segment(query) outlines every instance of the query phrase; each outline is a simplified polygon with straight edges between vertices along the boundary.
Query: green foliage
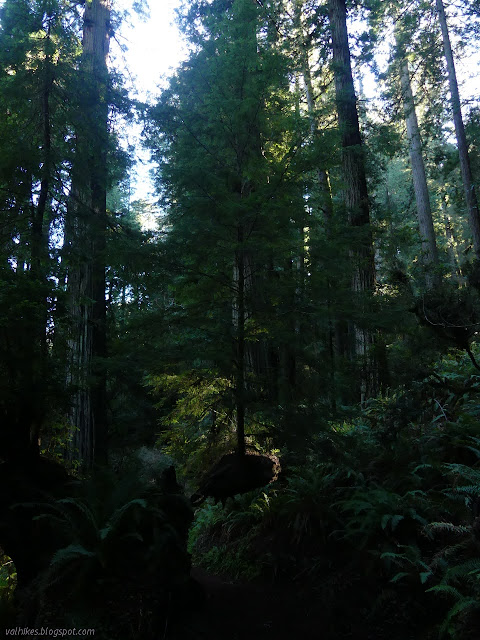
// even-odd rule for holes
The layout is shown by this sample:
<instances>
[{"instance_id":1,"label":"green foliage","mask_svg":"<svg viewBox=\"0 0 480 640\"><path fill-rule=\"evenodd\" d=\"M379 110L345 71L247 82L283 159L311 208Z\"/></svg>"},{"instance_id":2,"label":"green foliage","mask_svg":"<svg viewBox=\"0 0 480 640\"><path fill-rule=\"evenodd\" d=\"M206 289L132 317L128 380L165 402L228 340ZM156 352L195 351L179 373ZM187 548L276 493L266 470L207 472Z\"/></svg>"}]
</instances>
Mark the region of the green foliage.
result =
<instances>
[{"instance_id":1,"label":"green foliage","mask_svg":"<svg viewBox=\"0 0 480 640\"><path fill-rule=\"evenodd\" d=\"M0 620L3 625L8 626L13 625L15 619L16 609L14 603L14 594L16 587L16 570L12 560L0 550Z\"/></svg>"},{"instance_id":2,"label":"green foliage","mask_svg":"<svg viewBox=\"0 0 480 640\"><path fill-rule=\"evenodd\" d=\"M52 0L5 0L0 10L0 379L1 457L36 442L35 429L43 426L42 452L59 461L73 436L67 416L76 388L67 389L70 327L66 289L74 268L86 260L88 232L74 248L75 224L70 215L74 199L73 166L79 186L90 185L92 155L106 160L109 186L106 247L108 357L94 365L106 382L114 474L98 474L69 497L50 504L33 526L49 525L60 539L48 568L35 585L45 619L85 619L95 597L104 605L134 600L138 637L161 636L172 594L187 582L190 563L185 547L190 511L182 496L161 484L173 460L192 484L226 451L233 449L239 405L245 405L246 442L260 450L282 449L286 475L273 485L218 507L207 503L197 511L188 544L195 561L211 571L246 578L266 576L306 583L331 613L327 629L342 619L346 638L358 636L372 623L371 635L384 638L411 622L424 640L440 633L463 639L475 617L479 595L478 513L472 518L480 492L480 381L475 364L479 308L477 264L467 265L469 239L456 148L451 143L444 105L445 83L431 3L361 2L369 10L371 34L356 34L357 61L370 61L392 15L411 64L440 259L441 286L424 294L421 289L421 252L406 145L399 115L398 51L385 75L386 93L372 118L372 100L358 100L366 149L378 286L373 300L351 294L352 256L360 236L346 227L339 132L334 117L328 3L236 0L185 1L178 18L189 41L190 55L172 76L155 105L144 108L146 137L154 162L159 206L129 202L128 158L114 133L101 140L92 92L81 73L81 3ZM380 333L383 393L357 408L358 364L353 356L356 326ZM131 117L131 105L119 74L112 73L104 90L113 129ZM479 174L479 115L474 107L467 116L473 172ZM103 621L106 637L134 636L130 619L114 627ZM0 565L0 592L10 604L14 575ZM145 232L141 227L142 214L161 217L161 229ZM140 446L157 441L163 452ZM347 3L352 19L359 4ZM111 23L115 29L121 16L117 10ZM155 606L164 618L153 622ZM150 620L142 627L139 611ZM147 589L147 606L139 597Z\"/></svg>"},{"instance_id":3,"label":"green foliage","mask_svg":"<svg viewBox=\"0 0 480 640\"><path fill-rule=\"evenodd\" d=\"M72 427L65 415L57 409L51 412L42 432L42 438L40 444L40 451L41 455L55 461L69 469L70 472L74 474L79 471L79 464L78 460L73 460L65 461L65 452L71 448L73 439L73 432Z\"/></svg>"},{"instance_id":4,"label":"green foliage","mask_svg":"<svg viewBox=\"0 0 480 640\"><path fill-rule=\"evenodd\" d=\"M478 599L479 569L478 514L473 518L480 493L478 423L478 377L470 374L469 358L445 357L434 376L371 401L358 422L334 423L312 441L311 452L301 465L288 467L288 477L273 484L267 492L245 496L225 508L207 505L197 511L189 542L194 558L209 568L238 575L253 565L265 575L309 582L342 620L355 618L353 601L358 602L358 609L371 612L370 626L381 625L382 630L415 627L415 637L435 638L446 632L453 638L469 637L467 631L475 626Z\"/></svg>"},{"instance_id":5,"label":"green foliage","mask_svg":"<svg viewBox=\"0 0 480 640\"><path fill-rule=\"evenodd\" d=\"M35 580L35 592L42 602L40 615L44 620L54 613L67 623L86 615L95 600L102 600L109 591L116 591L123 584L123 591L116 596L127 599L132 589L146 589L146 593L155 592L164 599L163 613L160 605L157 616L169 615L169 601L178 590L184 589L189 579L190 561L186 549L187 532L191 519L190 508L181 494L172 492L175 488L164 486L164 476L142 479L135 471L123 472L121 477L108 470L99 471L93 477L79 484L76 494L44 505L44 513L36 518L53 527L61 543L52 556L49 567ZM121 621L108 621L100 610L99 621L103 624L111 624L111 629L121 628ZM57 609L62 602L62 613Z\"/></svg>"},{"instance_id":6,"label":"green foliage","mask_svg":"<svg viewBox=\"0 0 480 640\"><path fill-rule=\"evenodd\" d=\"M159 440L169 454L186 467L186 472L201 474L201 470L206 468L213 463L220 453L232 447L234 434L232 428L232 383L227 379L221 378L212 371L199 368L176 375L165 375L149 378L148 382L156 395L163 396L159 408L169 404L172 408L162 420L162 426L166 429Z\"/></svg>"},{"instance_id":7,"label":"green foliage","mask_svg":"<svg viewBox=\"0 0 480 640\"><path fill-rule=\"evenodd\" d=\"M198 510L192 527L189 534L189 548L194 563L213 573L229 575L235 578L252 579L260 575L260 568L254 561L250 561L248 555L250 543L255 534L251 535L247 534L248 526L253 524L253 519L249 509L245 512L239 511L233 516L229 513L226 518L221 506L207 503L202 509ZM234 528L237 535L233 534Z\"/></svg>"},{"instance_id":8,"label":"green foliage","mask_svg":"<svg viewBox=\"0 0 480 640\"><path fill-rule=\"evenodd\" d=\"M247 409L247 432L259 432L265 419L279 413L278 406L291 406L291 392L288 386L287 359L298 353L294 314L297 292L303 277L296 260L302 250L302 232L309 222L304 200L305 172L313 170L312 159L300 152L308 133L308 121L295 110L295 97L289 90L289 61L282 49L262 33L271 27L271 16L253 3L235 0L225 12L222 3L196 3L188 8L188 24L197 47L170 80L157 105L151 109L148 142L158 166L156 178L168 216L169 231L164 246L169 269L172 304L163 317L167 328L159 347L169 365L150 378L164 405L175 402L164 422L184 459L188 442L194 454L195 431L213 441L229 440L232 422L241 394ZM243 317L238 319L239 304L247 310ZM238 358L241 346L245 353L243 365ZM238 381L238 376L246 377L243 385ZM192 24L204 26L197 32Z\"/></svg>"},{"instance_id":9,"label":"green foliage","mask_svg":"<svg viewBox=\"0 0 480 640\"><path fill-rule=\"evenodd\" d=\"M253 579L261 575L263 569L262 565L263 561L251 554L251 545L261 537L271 498L268 493L255 491L238 497L233 504L224 508L220 504L214 505L206 502L204 506L196 512L194 522L189 533L189 549L192 554L193 562L212 572L249 580Z\"/></svg>"},{"instance_id":10,"label":"green foliage","mask_svg":"<svg viewBox=\"0 0 480 640\"><path fill-rule=\"evenodd\" d=\"M464 637L466 632L472 625L476 625L480 594L479 578L480 574L480 522L478 514L478 501L480 493L480 466L478 462L473 467L462 464L452 463L443 465L446 477L451 478L452 486L442 491L448 500L465 505L472 511L472 522L453 522L448 520L430 523L427 528L429 535L441 545L433 557L430 566L431 572L435 575L437 583L428 590L448 600L450 606L440 627L440 635L455 638ZM453 508L452 515L457 515L457 509Z\"/></svg>"}]
</instances>

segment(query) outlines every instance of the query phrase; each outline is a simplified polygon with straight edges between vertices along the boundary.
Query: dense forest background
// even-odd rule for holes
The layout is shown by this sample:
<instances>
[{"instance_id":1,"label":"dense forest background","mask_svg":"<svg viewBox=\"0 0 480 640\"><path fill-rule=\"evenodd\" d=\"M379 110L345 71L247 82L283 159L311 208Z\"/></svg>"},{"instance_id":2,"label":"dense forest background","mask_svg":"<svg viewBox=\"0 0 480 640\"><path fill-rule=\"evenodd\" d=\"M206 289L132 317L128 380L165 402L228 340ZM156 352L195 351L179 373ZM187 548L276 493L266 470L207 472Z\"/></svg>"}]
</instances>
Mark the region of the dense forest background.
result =
<instances>
[{"instance_id":1,"label":"dense forest background","mask_svg":"<svg viewBox=\"0 0 480 640\"><path fill-rule=\"evenodd\" d=\"M210 0L183 2L177 20L190 52L155 100L140 103L129 91L125 71L108 64L110 44L129 16L111 0L5 0L0 10L0 615L7 627L96 627L99 638L218 637L194 616L207 604L190 567L256 584L293 585L305 619L322 610L322 638L479 638L480 574L480 362L477 336L480 325L480 217L477 193L480 168L480 104L463 99L454 64L466 54L476 56L480 9L478 1ZM153 203L129 197L135 156L124 133L139 124L152 159L157 201ZM375 78L377 99L367 98L363 86Z\"/></svg>"}]
</instances>

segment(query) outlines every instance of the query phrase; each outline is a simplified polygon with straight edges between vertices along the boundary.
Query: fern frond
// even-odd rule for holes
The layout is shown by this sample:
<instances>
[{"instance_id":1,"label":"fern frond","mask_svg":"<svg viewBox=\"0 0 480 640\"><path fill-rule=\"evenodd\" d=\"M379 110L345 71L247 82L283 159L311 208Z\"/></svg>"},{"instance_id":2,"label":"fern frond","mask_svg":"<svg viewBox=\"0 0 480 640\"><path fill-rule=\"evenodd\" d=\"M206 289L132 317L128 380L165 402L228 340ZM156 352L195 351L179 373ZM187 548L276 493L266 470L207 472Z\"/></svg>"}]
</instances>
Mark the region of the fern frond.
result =
<instances>
[{"instance_id":1,"label":"fern frond","mask_svg":"<svg viewBox=\"0 0 480 640\"><path fill-rule=\"evenodd\" d=\"M381 526L384 531L390 522L390 526L392 533L401 521L405 519L403 515L395 515L387 514L382 517L381 522Z\"/></svg>"},{"instance_id":2,"label":"fern frond","mask_svg":"<svg viewBox=\"0 0 480 640\"><path fill-rule=\"evenodd\" d=\"M422 585L426 583L429 578L433 575L433 572L430 570L426 571L419 574L420 580Z\"/></svg>"},{"instance_id":3,"label":"fern frond","mask_svg":"<svg viewBox=\"0 0 480 640\"><path fill-rule=\"evenodd\" d=\"M418 471L426 469L432 469L434 465L426 463L423 463L418 465L411 471L412 474L416 474Z\"/></svg>"},{"instance_id":4,"label":"fern frond","mask_svg":"<svg viewBox=\"0 0 480 640\"><path fill-rule=\"evenodd\" d=\"M71 544L64 548L58 550L51 559L50 566L65 564L73 560L83 557L95 557L95 552L90 551L81 545L75 544Z\"/></svg>"},{"instance_id":5,"label":"fern frond","mask_svg":"<svg viewBox=\"0 0 480 640\"><path fill-rule=\"evenodd\" d=\"M139 506L143 509L147 509L147 501L142 498L134 498L124 505L116 510L108 520L107 525L102 531L109 530L104 534L105 538L110 532L115 531L115 530L127 512L135 506Z\"/></svg>"},{"instance_id":6,"label":"fern frond","mask_svg":"<svg viewBox=\"0 0 480 640\"><path fill-rule=\"evenodd\" d=\"M446 594L451 596L457 600L463 599L463 596L461 592L453 586L445 584L440 584L432 587L426 590L426 592L436 592Z\"/></svg>"},{"instance_id":7,"label":"fern frond","mask_svg":"<svg viewBox=\"0 0 480 640\"><path fill-rule=\"evenodd\" d=\"M470 445L465 445L465 448L473 453L480 459L480 448L474 447ZM480 447L480 442L479 445Z\"/></svg>"},{"instance_id":8,"label":"fern frond","mask_svg":"<svg viewBox=\"0 0 480 640\"><path fill-rule=\"evenodd\" d=\"M409 577L411 575L407 572L399 572L393 576L390 581L391 583L395 583L405 577Z\"/></svg>"},{"instance_id":9,"label":"fern frond","mask_svg":"<svg viewBox=\"0 0 480 640\"><path fill-rule=\"evenodd\" d=\"M472 485L468 485L458 486L453 489L453 493L459 494L466 495L470 497L477 497L480 493L480 484L474 484Z\"/></svg>"},{"instance_id":10,"label":"fern frond","mask_svg":"<svg viewBox=\"0 0 480 640\"><path fill-rule=\"evenodd\" d=\"M480 470L463 464L457 463L446 463L441 466L448 474L452 474L464 478L472 484L476 484L480 485Z\"/></svg>"},{"instance_id":11,"label":"fern frond","mask_svg":"<svg viewBox=\"0 0 480 640\"><path fill-rule=\"evenodd\" d=\"M469 578L473 576L478 576L480 573L480 558L473 558L466 561L462 563L448 568L445 578L447 580L451 579L458 580L464 578Z\"/></svg>"},{"instance_id":12,"label":"fern frond","mask_svg":"<svg viewBox=\"0 0 480 640\"><path fill-rule=\"evenodd\" d=\"M37 510L42 510L43 512L34 519L44 519L59 523L64 527L69 528L73 531L77 530L79 526L79 522L74 516L69 509L65 507L65 504L73 504L73 502L78 503L79 501L74 498L66 498L47 503L31 503L24 505L33 507Z\"/></svg>"},{"instance_id":13,"label":"fern frond","mask_svg":"<svg viewBox=\"0 0 480 640\"><path fill-rule=\"evenodd\" d=\"M440 628L440 635L444 635L446 633L450 631L450 624L453 618L459 614L469 609L477 608L480 606L479 601L473 598L469 598L461 597L461 599L449 610L445 619Z\"/></svg>"},{"instance_id":14,"label":"fern frond","mask_svg":"<svg viewBox=\"0 0 480 640\"><path fill-rule=\"evenodd\" d=\"M470 535L461 541L453 545L446 547L443 551L443 556L447 563L449 559L452 558L454 559L459 557L459 554L463 554L470 545Z\"/></svg>"},{"instance_id":15,"label":"fern frond","mask_svg":"<svg viewBox=\"0 0 480 640\"><path fill-rule=\"evenodd\" d=\"M57 504L68 507L64 511L65 519L76 529L97 530L100 524L94 509L91 505L78 498L66 498L57 501ZM77 513L73 510L72 514L68 508L69 506L74 508Z\"/></svg>"},{"instance_id":16,"label":"fern frond","mask_svg":"<svg viewBox=\"0 0 480 640\"><path fill-rule=\"evenodd\" d=\"M428 524L425 528L433 533L444 532L451 534L460 535L464 536L466 534L470 533L471 528L463 525L456 525L450 522L434 522Z\"/></svg>"}]
</instances>

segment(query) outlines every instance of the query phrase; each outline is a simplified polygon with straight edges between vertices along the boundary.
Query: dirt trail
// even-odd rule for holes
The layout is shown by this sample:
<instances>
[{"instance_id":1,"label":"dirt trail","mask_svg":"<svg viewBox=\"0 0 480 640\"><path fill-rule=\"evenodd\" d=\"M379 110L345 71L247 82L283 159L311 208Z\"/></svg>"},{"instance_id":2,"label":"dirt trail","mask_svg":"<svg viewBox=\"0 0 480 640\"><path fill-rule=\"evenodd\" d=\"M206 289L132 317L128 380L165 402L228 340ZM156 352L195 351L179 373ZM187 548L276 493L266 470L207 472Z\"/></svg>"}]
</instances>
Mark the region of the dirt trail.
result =
<instances>
[{"instance_id":1,"label":"dirt trail","mask_svg":"<svg viewBox=\"0 0 480 640\"><path fill-rule=\"evenodd\" d=\"M196 567L192 572L192 576L202 585L206 595L206 604L198 620L198 637L207 640L279 640L314 639L319 640L322 636L321 605L315 606L311 601L307 604L293 587L234 582L211 575Z\"/></svg>"}]
</instances>

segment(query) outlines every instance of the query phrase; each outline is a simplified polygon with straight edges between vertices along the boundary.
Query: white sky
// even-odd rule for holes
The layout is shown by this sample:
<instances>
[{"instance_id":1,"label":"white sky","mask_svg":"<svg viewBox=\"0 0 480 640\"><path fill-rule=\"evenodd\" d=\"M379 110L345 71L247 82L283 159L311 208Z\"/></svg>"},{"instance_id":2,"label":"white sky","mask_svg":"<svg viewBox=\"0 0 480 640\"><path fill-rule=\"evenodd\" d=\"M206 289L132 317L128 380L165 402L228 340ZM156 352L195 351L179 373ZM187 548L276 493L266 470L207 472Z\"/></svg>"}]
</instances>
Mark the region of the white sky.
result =
<instances>
[{"instance_id":1,"label":"white sky","mask_svg":"<svg viewBox=\"0 0 480 640\"><path fill-rule=\"evenodd\" d=\"M130 20L130 24L124 24L118 37L120 44L128 46L128 50L125 56L124 67L135 79L135 87L144 99L148 93L155 94L162 77L178 65L184 55L184 51L177 27L174 23L175 15L174 10L179 4L179 0L149 0L149 17L143 19L133 14ZM116 6L131 8L132 0L117 0ZM114 43L112 49L115 54Z\"/></svg>"},{"instance_id":2,"label":"white sky","mask_svg":"<svg viewBox=\"0 0 480 640\"><path fill-rule=\"evenodd\" d=\"M132 92L133 97L149 101L159 93L159 86L164 85L167 77L185 56L185 50L177 27L174 22L175 16L174 10L179 4L179 0L149 0L149 17L143 19L133 14L128 23L123 25L115 41L111 43L111 51L115 66L126 72L128 79L127 85ZM150 174L149 154L140 146L141 126L135 126L125 134L129 144L135 143L138 163L131 184L131 200L142 199L155 200ZM130 9L133 0L116 0L117 7ZM119 44L128 48L124 55L120 50Z\"/></svg>"}]
</instances>

